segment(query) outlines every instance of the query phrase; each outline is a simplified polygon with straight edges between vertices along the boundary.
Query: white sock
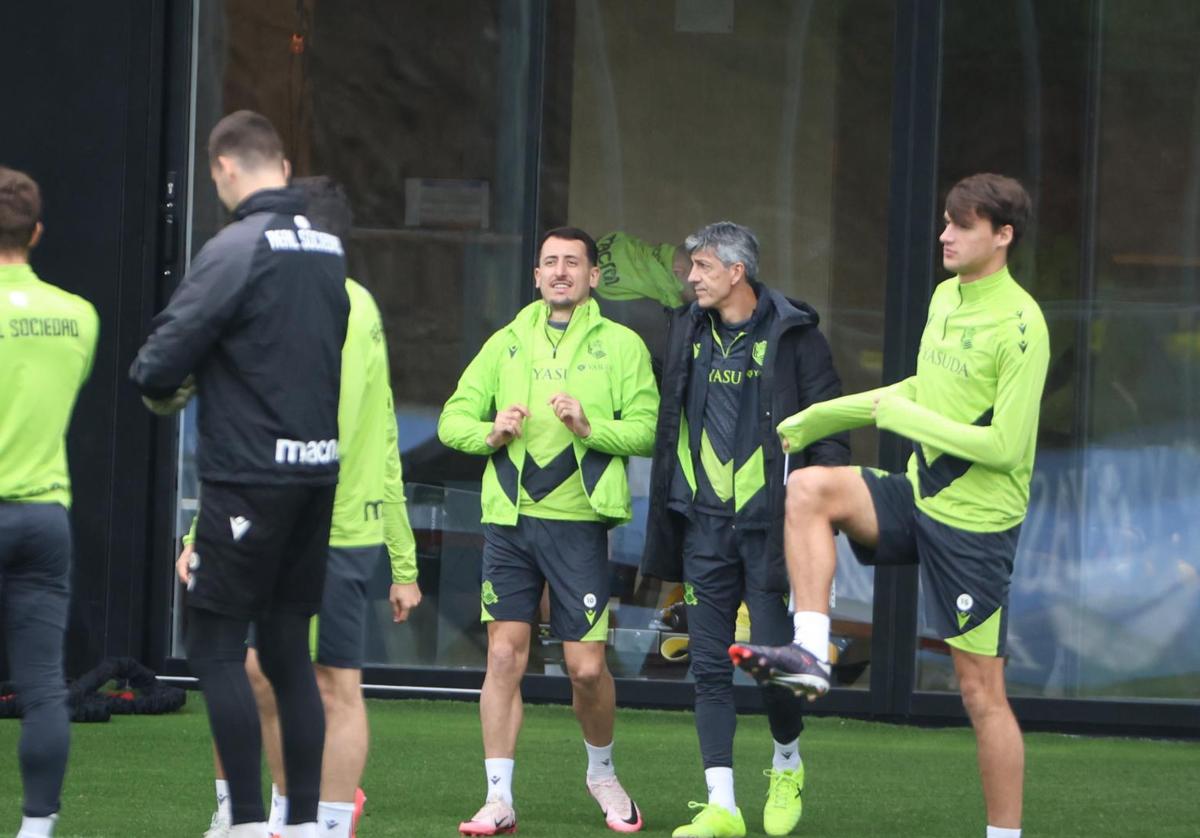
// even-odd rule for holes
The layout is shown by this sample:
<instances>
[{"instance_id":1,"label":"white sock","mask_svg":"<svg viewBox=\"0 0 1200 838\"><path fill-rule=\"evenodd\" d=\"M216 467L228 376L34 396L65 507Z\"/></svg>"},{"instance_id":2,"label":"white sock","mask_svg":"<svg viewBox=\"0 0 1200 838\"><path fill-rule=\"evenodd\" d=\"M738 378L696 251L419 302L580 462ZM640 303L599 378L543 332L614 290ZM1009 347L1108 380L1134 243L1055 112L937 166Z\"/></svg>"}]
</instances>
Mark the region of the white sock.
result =
<instances>
[{"instance_id":1,"label":"white sock","mask_svg":"<svg viewBox=\"0 0 1200 838\"><path fill-rule=\"evenodd\" d=\"M215 786L218 816L227 824L231 819L231 805L227 780L221 779L215 779Z\"/></svg>"},{"instance_id":2,"label":"white sock","mask_svg":"<svg viewBox=\"0 0 1200 838\"><path fill-rule=\"evenodd\" d=\"M588 758L587 779L593 781L616 776L612 758L613 743L602 747L594 746L584 740Z\"/></svg>"},{"instance_id":3,"label":"white sock","mask_svg":"<svg viewBox=\"0 0 1200 838\"><path fill-rule=\"evenodd\" d=\"M244 823L235 825L230 828L229 834L230 838L264 838L268 835L266 822L258 822L256 823Z\"/></svg>"},{"instance_id":4,"label":"white sock","mask_svg":"<svg viewBox=\"0 0 1200 838\"><path fill-rule=\"evenodd\" d=\"M485 760L485 769L487 784L486 800L498 798L511 805L513 801L512 790L512 779L514 768L514 759L493 758Z\"/></svg>"},{"instance_id":5,"label":"white sock","mask_svg":"<svg viewBox=\"0 0 1200 838\"><path fill-rule=\"evenodd\" d=\"M318 834L322 838L350 838L354 807L353 802L335 802L319 801L317 818Z\"/></svg>"},{"instance_id":6,"label":"white sock","mask_svg":"<svg viewBox=\"0 0 1200 838\"><path fill-rule=\"evenodd\" d=\"M281 834L283 838L319 838L316 822L308 822L308 823L292 825L286 825Z\"/></svg>"},{"instance_id":7,"label":"white sock","mask_svg":"<svg viewBox=\"0 0 1200 838\"><path fill-rule=\"evenodd\" d=\"M46 838L53 835L54 826L58 816L54 814L46 817L34 817L24 816L18 833L17 838Z\"/></svg>"},{"instance_id":8,"label":"white sock","mask_svg":"<svg viewBox=\"0 0 1200 838\"><path fill-rule=\"evenodd\" d=\"M987 825L986 838L1021 838L1021 828L1016 829L996 827Z\"/></svg>"},{"instance_id":9,"label":"white sock","mask_svg":"<svg viewBox=\"0 0 1200 838\"><path fill-rule=\"evenodd\" d=\"M795 770L800 766L801 760L798 751L798 738L789 743L784 744L774 741L774 750L772 766L775 770Z\"/></svg>"},{"instance_id":10,"label":"white sock","mask_svg":"<svg viewBox=\"0 0 1200 838\"><path fill-rule=\"evenodd\" d=\"M706 769L705 774L708 791L708 802L720 805L732 812L736 810L734 787L733 772L731 767L715 767Z\"/></svg>"},{"instance_id":11,"label":"white sock","mask_svg":"<svg viewBox=\"0 0 1200 838\"><path fill-rule=\"evenodd\" d=\"M288 804L286 795L281 795L277 785L273 783L271 787L271 803L270 812L267 823L271 834L283 834L288 814Z\"/></svg>"},{"instance_id":12,"label":"white sock","mask_svg":"<svg viewBox=\"0 0 1200 838\"><path fill-rule=\"evenodd\" d=\"M830 629L830 616L821 612L805 611L798 611L793 615L794 631L794 642L802 646L822 661L827 661Z\"/></svg>"}]
</instances>

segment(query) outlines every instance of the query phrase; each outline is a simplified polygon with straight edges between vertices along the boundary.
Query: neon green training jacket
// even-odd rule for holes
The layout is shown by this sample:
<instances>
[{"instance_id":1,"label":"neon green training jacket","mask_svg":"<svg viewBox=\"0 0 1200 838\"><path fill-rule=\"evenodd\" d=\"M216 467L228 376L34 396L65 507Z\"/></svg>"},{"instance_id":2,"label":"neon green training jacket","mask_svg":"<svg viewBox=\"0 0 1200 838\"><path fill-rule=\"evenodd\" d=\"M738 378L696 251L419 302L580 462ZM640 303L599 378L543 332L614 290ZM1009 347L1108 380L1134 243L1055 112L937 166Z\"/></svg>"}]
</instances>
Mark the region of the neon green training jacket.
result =
<instances>
[{"instance_id":1,"label":"neon green training jacket","mask_svg":"<svg viewBox=\"0 0 1200 838\"><path fill-rule=\"evenodd\" d=\"M907 470L918 509L941 523L972 532L1000 532L1021 523L1027 512L1042 392L1049 360L1049 337L1045 321L1037 302L1004 269L965 285L956 277L940 283L934 292L920 346L916 375L890 386L813 405L779 424L778 433L794 451L832 433L872 424L916 442Z\"/></svg>"},{"instance_id":2,"label":"neon green training jacket","mask_svg":"<svg viewBox=\"0 0 1200 838\"><path fill-rule=\"evenodd\" d=\"M66 452L66 436L77 394L91 372L99 331L98 314L87 300L40 280L28 264L0 265L0 501L71 504L71 485Z\"/></svg>"},{"instance_id":3,"label":"neon green training jacket","mask_svg":"<svg viewBox=\"0 0 1200 838\"><path fill-rule=\"evenodd\" d=\"M653 245L622 232L612 232L597 241L599 270L602 275L594 293L604 299L619 300L654 299L667 308L675 308L683 303L681 283L673 272L674 260L678 247L670 244Z\"/></svg>"},{"instance_id":4,"label":"neon green training jacket","mask_svg":"<svg viewBox=\"0 0 1200 838\"><path fill-rule=\"evenodd\" d=\"M408 583L417 579L415 543L407 515L399 450L397 425L391 392L387 345L378 308L371 294L353 279L347 279L346 288L350 301L347 335L342 354L338 418L340 467L329 542L332 547L359 547L385 543L391 560L393 583Z\"/></svg>"},{"instance_id":5,"label":"neon green training jacket","mask_svg":"<svg viewBox=\"0 0 1200 838\"><path fill-rule=\"evenodd\" d=\"M573 319L582 317L583 336L575 344L563 390L579 401L592 429L588 438L574 438L573 447L584 489L593 510L611 526L631 519L631 498L624 467L627 456L647 456L652 452L659 397L651 369L649 353L641 339L633 331L602 316L595 301L590 299L574 311ZM522 472L526 459L526 443L520 436L498 450L486 445L496 412L517 404L529 405L533 372L531 360L533 336L544 333L550 308L540 299L522 309L512 322L492 335L463 372L455 390L443 408L438 425L438 437L445 445L467 453L489 456L482 482L482 522L516 525Z\"/></svg>"}]
</instances>

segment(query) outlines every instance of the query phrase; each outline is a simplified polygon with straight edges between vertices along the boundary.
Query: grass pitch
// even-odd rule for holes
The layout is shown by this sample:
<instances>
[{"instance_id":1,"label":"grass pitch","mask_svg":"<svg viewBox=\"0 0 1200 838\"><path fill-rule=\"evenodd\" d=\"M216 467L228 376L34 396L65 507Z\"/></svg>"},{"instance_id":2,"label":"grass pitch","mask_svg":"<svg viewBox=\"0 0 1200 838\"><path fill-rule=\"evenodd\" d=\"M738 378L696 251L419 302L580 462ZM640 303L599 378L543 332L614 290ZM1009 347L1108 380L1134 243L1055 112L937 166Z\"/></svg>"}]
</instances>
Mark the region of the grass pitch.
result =
<instances>
[{"instance_id":1,"label":"grass pitch","mask_svg":"<svg viewBox=\"0 0 1200 838\"><path fill-rule=\"evenodd\" d=\"M971 733L964 729L930 730L824 718L811 720L800 742L807 772L805 813L796 835L905 838L984 836L985 821ZM58 838L201 837L214 806L208 731L200 694L192 692L183 711L164 717L116 717L108 724L75 725ZM1200 833L1200 744L1028 734L1025 837L1072 836L1194 836ZM359 838L394 836L456 836L456 826L482 803L484 788L477 709L471 702L369 701L373 745L363 786L369 798ZM586 761L578 728L568 707L529 706L518 750L514 787L522 838L612 835L583 785ZM619 712L614 756L620 777L644 811L647 835L664 836L689 819L687 801L706 798L692 714L679 712L623 710ZM764 716L741 716L735 752L737 792L750 835L762 835L761 808L772 747ZM0 720L0 835L16 834L20 787L15 762L18 722Z\"/></svg>"}]
</instances>

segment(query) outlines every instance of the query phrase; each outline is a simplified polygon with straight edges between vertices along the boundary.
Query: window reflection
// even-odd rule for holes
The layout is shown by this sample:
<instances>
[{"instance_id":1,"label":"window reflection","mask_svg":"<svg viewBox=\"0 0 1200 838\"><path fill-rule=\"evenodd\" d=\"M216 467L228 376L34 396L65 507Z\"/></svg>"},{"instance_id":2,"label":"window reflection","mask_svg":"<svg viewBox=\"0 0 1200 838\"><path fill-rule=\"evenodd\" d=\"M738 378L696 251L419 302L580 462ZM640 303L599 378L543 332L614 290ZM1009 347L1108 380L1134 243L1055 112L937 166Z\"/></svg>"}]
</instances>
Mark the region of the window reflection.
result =
<instances>
[{"instance_id":1,"label":"window reflection","mask_svg":"<svg viewBox=\"0 0 1200 838\"><path fill-rule=\"evenodd\" d=\"M479 482L484 460L450 453L434 437L438 411L468 359L532 295L531 252L539 229L570 222L600 237L616 233L654 245L673 245L702 224L728 217L755 228L763 245L762 279L817 308L847 392L881 383L892 76L893 9L886 0L850 0L838 4L781 0L728 4L733 15L712 17L706 4L596 0L543 4L435 0L358 2L350 12L326 0L198 3L194 182L190 234L193 253L225 222L208 184L202 141L220 115L242 106L260 110L280 126L297 174L324 173L344 183L357 217L347 252L351 273L373 291L385 320L409 504L425 601L406 626L395 627L386 608L386 567L381 563L368 648L369 665L483 668L486 636L478 622L480 553ZM628 464L636 520L610 533L613 626L608 663L619 676L681 680L687 677L686 636L654 624L675 592L646 585L637 573L645 530L649 461ZM835 630L843 639L847 680L867 685L874 575L848 559L839 572ZM186 417L181 431L179 529L187 528L195 501L192 424ZM656 324L679 276L663 263L661 298L624 317L654 345ZM561 657L554 638L546 638L530 660L533 671L557 673ZM854 435L854 462L876 464L876 435Z\"/></svg>"},{"instance_id":2,"label":"window reflection","mask_svg":"<svg viewBox=\"0 0 1200 838\"><path fill-rule=\"evenodd\" d=\"M1184 0L1155 0L1146 3L1022 2L981 7L946 4L941 177L947 185L965 170L992 169L1022 178L1034 191L1036 230L1015 254L1013 272L1043 304L1054 346L1045 394L1029 516L1024 526L1012 586L1008 678L1011 693L1042 696L1194 699L1200 679L1200 650L1188 640L1200 627L1200 572L1192 545L1200 534L1200 354L1200 296L1197 292L1200 197L1200 58L1193 47L1200 32L1200 8ZM919 652L918 685L921 689L953 688L948 660ZM991 61L980 64L967 33L992 32Z\"/></svg>"}]
</instances>

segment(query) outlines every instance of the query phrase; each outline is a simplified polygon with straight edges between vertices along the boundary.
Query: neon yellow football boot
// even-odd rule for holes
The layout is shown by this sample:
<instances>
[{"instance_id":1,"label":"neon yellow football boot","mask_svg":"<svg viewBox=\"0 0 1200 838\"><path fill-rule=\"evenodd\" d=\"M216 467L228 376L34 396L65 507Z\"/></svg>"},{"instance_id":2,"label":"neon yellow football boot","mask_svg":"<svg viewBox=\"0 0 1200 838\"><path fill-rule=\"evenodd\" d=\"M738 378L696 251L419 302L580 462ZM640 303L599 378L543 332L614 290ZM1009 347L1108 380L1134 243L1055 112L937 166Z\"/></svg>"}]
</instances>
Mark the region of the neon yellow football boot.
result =
<instances>
[{"instance_id":1,"label":"neon yellow football boot","mask_svg":"<svg viewBox=\"0 0 1200 838\"><path fill-rule=\"evenodd\" d=\"M804 782L804 768L802 763L798 768L789 770L764 769L763 774L769 778L769 787L763 813L764 832L771 836L782 836L790 834L801 819L802 811L802 793Z\"/></svg>"}]
</instances>

